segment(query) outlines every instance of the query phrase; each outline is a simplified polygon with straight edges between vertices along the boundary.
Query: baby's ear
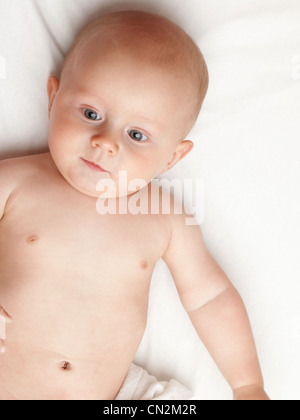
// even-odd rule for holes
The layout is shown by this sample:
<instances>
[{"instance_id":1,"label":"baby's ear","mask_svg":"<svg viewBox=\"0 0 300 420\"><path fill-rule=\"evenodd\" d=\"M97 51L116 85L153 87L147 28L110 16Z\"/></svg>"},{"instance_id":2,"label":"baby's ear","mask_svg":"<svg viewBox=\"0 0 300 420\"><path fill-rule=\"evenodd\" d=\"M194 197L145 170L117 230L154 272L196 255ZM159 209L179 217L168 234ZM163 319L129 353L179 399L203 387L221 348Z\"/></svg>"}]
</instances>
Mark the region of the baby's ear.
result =
<instances>
[{"instance_id":1,"label":"baby's ear","mask_svg":"<svg viewBox=\"0 0 300 420\"><path fill-rule=\"evenodd\" d=\"M48 113L48 117L50 117L50 115L54 99L56 95L59 88L60 81L54 76L50 76L48 80L47 87L47 89L49 101Z\"/></svg>"},{"instance_id":2,"label":"baby's ear","mask_svg":"<svg viewBox=\"0 0 300 420\"><path fill-rule=\"evenodd\" d=\"M170 160L165 167L160 173L161 174L162 174L168 171L172 168L181 160L188 154L191 152L194 146L193 142L188 140L184 140L186 141L183 141L178 145L176 150Z\"/></svg>"}]
</instances>

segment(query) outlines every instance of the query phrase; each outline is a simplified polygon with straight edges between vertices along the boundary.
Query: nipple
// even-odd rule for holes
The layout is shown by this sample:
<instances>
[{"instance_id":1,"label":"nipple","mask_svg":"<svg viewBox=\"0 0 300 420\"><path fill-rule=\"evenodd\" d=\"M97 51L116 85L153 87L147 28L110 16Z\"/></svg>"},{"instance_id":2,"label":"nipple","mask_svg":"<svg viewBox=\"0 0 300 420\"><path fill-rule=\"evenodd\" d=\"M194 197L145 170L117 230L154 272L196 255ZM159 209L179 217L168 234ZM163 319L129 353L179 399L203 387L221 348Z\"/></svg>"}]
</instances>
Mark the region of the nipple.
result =
<instances>
[{"instance_id":1,"label":"nipple","mask_svg":"<svg viewBox=\"0 0 300 420\"><path fill-rule=\"evenodd\" d=\"M148 265L147 261L142 261L141 263L141 267L143 270L147 270L148 269Z\"/></svg>"}]
</instances>

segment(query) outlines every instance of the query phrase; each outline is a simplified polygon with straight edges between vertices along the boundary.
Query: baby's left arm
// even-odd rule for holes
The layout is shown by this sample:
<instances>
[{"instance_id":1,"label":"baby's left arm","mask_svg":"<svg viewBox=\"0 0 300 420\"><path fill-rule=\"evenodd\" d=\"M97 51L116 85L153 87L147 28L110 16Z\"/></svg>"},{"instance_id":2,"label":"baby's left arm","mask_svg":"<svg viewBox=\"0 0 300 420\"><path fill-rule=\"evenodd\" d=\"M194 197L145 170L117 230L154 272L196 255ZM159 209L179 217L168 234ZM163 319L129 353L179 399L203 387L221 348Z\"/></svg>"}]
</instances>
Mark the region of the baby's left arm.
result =
<instances>
[{"instance_id":1,"label":"baby's left arm","mask_svg":"<svg viewBox=\"0 0 300 420\"><path fill-rule=\"evenodd\" d=\"M185 221L186 214L172 217L172 234L168 248L163 258L170 269L183 305L187 312L201 339L232 388L235 399L263 399L268 399L264 389L262 376L250 323L242 299L230 281L206 249L199 226L186 226Z\"/></svg>"}]
</instances>

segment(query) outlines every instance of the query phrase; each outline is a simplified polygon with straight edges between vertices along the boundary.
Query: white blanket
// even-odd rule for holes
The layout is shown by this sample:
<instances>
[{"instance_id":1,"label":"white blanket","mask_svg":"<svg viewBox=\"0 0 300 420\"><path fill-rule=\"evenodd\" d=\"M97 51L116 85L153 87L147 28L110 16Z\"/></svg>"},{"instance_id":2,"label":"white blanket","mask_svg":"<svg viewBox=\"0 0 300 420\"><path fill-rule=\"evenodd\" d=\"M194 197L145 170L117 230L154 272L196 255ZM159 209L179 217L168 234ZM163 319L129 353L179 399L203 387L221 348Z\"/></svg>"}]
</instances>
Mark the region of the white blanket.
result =
<instances>
[{"instance_id":1,"label":"white blanket","mask_svg":"<svg viewBox=\"0 0 300 420\"><path fill-rule=\"evenodd\" d=\"M267 389L272 399L300 399L300 304L300 240L300 199L299 195L300 175L300 0L132 0L121 3L115 0L0 0L0 159L47 151L47 108L46 81L51 72L58 74L64 55L70 46L75 35L90 19L105 12L135 8L164 14L182 26L199 44L207 60L210 73L210 89L200 117L189 138L195 142L195 151L170 173L169 177L202 179L205 188L204 217L202 228L209 249L240 292L246 304L252 323ZM181 306L168 270L161 261L155 270L151 291L148 328L136 358L137 363L162 380L173 378L184 384L202 399L231 399L231 391L199 340Z\"/></svg>"}]
</instances>

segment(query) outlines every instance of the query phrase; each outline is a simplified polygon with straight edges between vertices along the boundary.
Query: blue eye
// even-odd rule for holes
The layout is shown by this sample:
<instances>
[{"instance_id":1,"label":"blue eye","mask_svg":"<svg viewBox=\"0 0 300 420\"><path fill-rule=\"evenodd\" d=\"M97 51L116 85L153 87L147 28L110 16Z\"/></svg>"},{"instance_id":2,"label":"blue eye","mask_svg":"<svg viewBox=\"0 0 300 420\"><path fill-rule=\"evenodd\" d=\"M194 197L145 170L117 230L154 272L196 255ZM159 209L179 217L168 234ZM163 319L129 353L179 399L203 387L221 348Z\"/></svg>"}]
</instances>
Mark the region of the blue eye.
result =
<instances>
[{"instance_id":1,"label":"blue eye","mask_svg":"<svg viewBox=\"0 0 300 420\"><path fill-rule=\"evenodd\" d=\"M102 119L100 115L98 113L91 109L83 109L84 114L87 119L94 121L100 121Z\"/></svg>"},{"instance_id":2,"label":"blue eye","mask_svg":"<svg viewBox=\"0 0 300 420\"><path fill-rule=\"evenodd\" d=\"M148 140L148 138L141 132L137 130L130 130L128 133L130 137L134 140L138 142L142 142Z\"/></svg>"}]
</instances>

